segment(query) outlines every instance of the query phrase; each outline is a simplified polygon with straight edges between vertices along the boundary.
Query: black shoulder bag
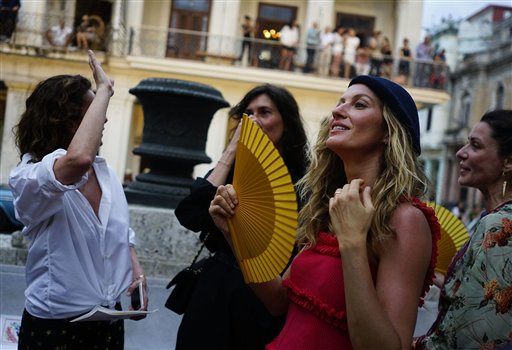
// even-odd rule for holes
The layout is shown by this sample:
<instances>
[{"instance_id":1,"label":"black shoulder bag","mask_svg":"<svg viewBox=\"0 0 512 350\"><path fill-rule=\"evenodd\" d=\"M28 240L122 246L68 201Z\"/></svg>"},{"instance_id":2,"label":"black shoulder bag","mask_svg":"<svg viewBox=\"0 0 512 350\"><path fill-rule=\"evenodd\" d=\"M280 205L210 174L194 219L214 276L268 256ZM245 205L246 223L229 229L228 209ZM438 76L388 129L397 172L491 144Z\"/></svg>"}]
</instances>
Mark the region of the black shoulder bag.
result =
<instances>
[{"instance_id":1,"label":"black shoulder bag","mask_svg":"<svg viewBox=\"0 0 512 350\"><path fill-rule=\"evenodd\" d=\"M166 290L173 286L175 287L170 294L165 304L165 307L180 315L184 314L187 308L200 274L207 265L208 258L204 258L198 261L197 260L201 253L204 247L209 234L207 233L199 249L192 262L189 266L178 273L169 283L166 287Z\"/></svg>"}]
</instances>

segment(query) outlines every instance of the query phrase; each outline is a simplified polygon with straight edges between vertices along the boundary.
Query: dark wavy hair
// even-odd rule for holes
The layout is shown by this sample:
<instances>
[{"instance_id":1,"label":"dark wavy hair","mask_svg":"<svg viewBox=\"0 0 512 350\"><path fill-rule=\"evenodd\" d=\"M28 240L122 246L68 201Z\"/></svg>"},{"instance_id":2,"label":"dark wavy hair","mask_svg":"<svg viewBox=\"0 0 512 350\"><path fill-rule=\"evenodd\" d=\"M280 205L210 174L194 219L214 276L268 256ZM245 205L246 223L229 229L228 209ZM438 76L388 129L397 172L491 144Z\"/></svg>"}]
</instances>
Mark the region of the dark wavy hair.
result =
<instances>
[{"instance_id":1,"label":"dark wavy hair","mask_svg":"<svg viewBox=\"0 0 512 350\"><path fill-rule=\"evenodd\" d=\"M58 75L39 82L26 101L26 110L21 116L19 123L14 127L15 143L20 152L20 158L26 153L32 154L32 162L39 162L46 155L59 148L67 149L84 114L84 96L91 87L91 82L83 76L77 75Z\"/></svg>"},{"instance_id":2,"label":"dark wavy hair","mask_svg":"<svg viewBox=\"0 0 512 350\"><path fill-rule=\"evenodd\" d=\"M307 153L308 142L298 104L293 96L287 89L270 84L264 84L255 87L248 92L239 103L230 109L229 116L238 121L246 111L249 104L253 100L261 95L267 95L275 105L281 115L284 126L284 131L279 143L283 160L287 166L294 183L300 179L304 175L310 160Z\"/></svg>"},{"instance_id":3,"label":"dark wavy hair","mask_svg":"<svg viewBox=\"0 0 512 350\"><path fill-rule=\"evenodd\" d=\"M491 135L493 139L497 142L498 148L498 155L501 157L506 157L512 154L512 110L497 109L486 113L482 116L481 121L487 123L490 127L492 131Z\"/></svg>"}]
</instances>

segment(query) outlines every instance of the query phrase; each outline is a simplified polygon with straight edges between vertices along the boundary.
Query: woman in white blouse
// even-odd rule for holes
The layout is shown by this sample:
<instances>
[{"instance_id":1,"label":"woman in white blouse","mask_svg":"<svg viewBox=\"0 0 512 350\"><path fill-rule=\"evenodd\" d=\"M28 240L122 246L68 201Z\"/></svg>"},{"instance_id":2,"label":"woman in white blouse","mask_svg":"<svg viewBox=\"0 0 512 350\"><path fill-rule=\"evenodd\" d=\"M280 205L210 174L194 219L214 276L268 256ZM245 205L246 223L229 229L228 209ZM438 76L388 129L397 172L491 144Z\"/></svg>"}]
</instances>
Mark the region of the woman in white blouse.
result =
<instances>
[{"instance_id":1,"label":"woman in white blouse","mask_svg":"<svg viewBox=\"0 0 512 350\"><path fill-rule=\"evenodd\" d=\"M286 71L290 70L292 66L293 57L295 53L297 46L299 42L299 29L296 20L294 20L289 24L285 25L280 32L280 42L282 46L281 51L281 56L279 64L279 68Z\"/></svg>"},{"instance_id":2,"label":"woman in white blouse","mask_svg":"<svg viewBox=\"0 0 512 350\"><path fill-rule=\"evenodd\" d=\"M353 66L355 68L357 50L360 44L360 39L356 36L356 32L353 28L349 28L345 39L344 56L343 55L344 65L344 78L346 79L350 78L350 74Z\"/></svg>"},{"instance_id":3,"label":"woman in white blouse","mask_svg":"<svg viewBox=\"0 0 512 350\"><path fill-rule=\"evenodd\" d=\"M104 159L98 156L109 101L114 92L113 82L104 72L92 51L89 51L89 64L95 81L96 91L92 92L90 80L78 75L58 75L40 82L26 101L26 109L16 127L16 143L21 155L21 163L10 173L9 184L12 190L18 218L24 225L23 234L31 241L26 266L26 299L19 337L19 349L124 349L123 321L98 321L71 323L70 320L89 311L98 305L113 309L120 309L120 297L126 290L130 295L140 283L147 285L134 249L134 233L129 227L128 207L120 181ZM147 293L143 292L144 304L147 309Z\"/></svg>"},{"instance_id":4,"label":"woman in white blouse","mask_svg":"<svg viewBox=\"0 0 512 350\"><path fill-rule=\"evenodd\" d=\"M344 37L345 29L341 26L337 26L334 32L334 35L332 49L331 75L331 76L335 77L339 77L340 67L343 63L344 41Z\"/></svg>"}]
</instances>

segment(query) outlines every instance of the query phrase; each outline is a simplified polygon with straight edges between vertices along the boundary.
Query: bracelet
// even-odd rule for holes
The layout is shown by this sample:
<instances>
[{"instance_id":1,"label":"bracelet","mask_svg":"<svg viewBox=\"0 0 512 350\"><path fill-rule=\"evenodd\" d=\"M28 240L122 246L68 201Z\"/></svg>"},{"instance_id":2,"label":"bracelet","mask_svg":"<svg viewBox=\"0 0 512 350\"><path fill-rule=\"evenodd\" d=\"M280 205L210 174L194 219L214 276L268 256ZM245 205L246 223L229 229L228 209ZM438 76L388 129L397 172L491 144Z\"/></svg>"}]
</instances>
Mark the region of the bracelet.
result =
<instances>
[{"instance_id":1,"label":"bracelet","mask_svg":"<svg viewBox=\"0 0 512 350\"><path fill-rule=\"evenodd\" d=\"M218 164L220 164L226 166L227 168L231 168L231 164L230 166L227 162L220 160L219 159Z\"/></svg>"},{"instance_id":2,"label":"bracelet","mask_svg":"<svg viewBox=\"0 0 512 350\"><path fill-rule=\"evenodd\" d=\"M132 281L136 281L141 279L144 280L145 278L146 277L142 274L140 275L135 279Z\"/></svg>"}]
</instances>

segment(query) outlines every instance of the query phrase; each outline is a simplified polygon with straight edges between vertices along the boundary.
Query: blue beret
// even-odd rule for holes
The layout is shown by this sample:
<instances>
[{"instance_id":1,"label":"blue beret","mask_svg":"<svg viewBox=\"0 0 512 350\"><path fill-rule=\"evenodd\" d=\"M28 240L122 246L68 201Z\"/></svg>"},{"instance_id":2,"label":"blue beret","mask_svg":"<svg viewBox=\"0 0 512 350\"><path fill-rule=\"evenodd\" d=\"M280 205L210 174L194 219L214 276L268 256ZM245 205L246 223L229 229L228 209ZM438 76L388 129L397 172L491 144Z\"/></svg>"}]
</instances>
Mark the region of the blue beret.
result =
<instances>
[{"instance_id":1,"label":"blue beret","mask_svg":"<svg viewBox=\"0 0 512 350\"><path fill-rule=\"evenodd\" d=\"M366 86L377 96L378 96L382 103L390 108L398 120L406 127L410 134L412 141L414 150L417 155L421 154L419 119L416 104L408 92L400 85L389 80L375 76L361 75L352 79L349 85L362 84Z\"/></svg>"}]
</instances>

